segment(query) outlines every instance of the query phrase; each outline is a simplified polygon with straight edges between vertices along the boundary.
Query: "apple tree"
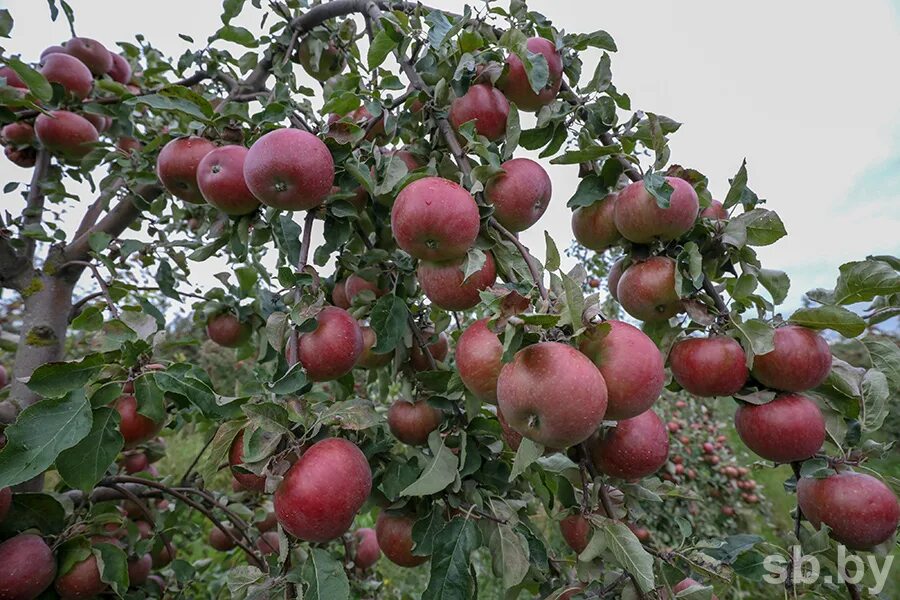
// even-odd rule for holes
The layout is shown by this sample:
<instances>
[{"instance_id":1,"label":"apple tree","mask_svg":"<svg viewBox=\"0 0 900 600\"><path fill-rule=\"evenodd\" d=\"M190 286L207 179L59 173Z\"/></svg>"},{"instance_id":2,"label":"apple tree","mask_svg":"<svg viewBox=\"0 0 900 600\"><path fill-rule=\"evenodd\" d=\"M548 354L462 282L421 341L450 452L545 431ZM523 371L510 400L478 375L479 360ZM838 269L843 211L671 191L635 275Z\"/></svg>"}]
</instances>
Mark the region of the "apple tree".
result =
<instances>
[{"instance_id":1,"label":"apple tree","mask_svg":"<svg viewBox=\"0 0 900 600\"><path fill-rule=\"evenodd\" d=\"M224 1L218 32L175 59L166 57L142 36L113 48L86 36L67 2L49 0L50 18L67 18L73 38L32 58L3 51L0 120L6 157L29 174L3 191L22 194L21 211L5 211L0 238L0 285L14 295L6 304L4 344L13 348L2 394L3 447L0 456L0 598L91 597L381 598L607 598L864 596L869 582L797 582L789 547L799 544L834 575L838 544L854 552L890 553L900 514L895 492L874 467L893 443L877 434L900 387L900 349L871 330L900 311L900 275L895 257L875 256L842 265L833 290L810 290L806 307L783 316L790 276L762 266L755 251L787 235L779 216L748 186L748 168L742 163L718 202L699 168L673 163L668 142L678 122L639 108L612 80L613 37L605 31L566 34L520 0L486 2L451 13L403 1ZM791 465L783 494L796 494L792 531L751 534L731 522L709 529L672 515L691 473L671 450L692 443L679 429L704 422L717 398L733 398L736 436L759 459L752 469ZM564 201L571 210L577 266L563 270L558 242L547 235L543 265L518 237ZM700 445L721 486L753 505L747 465L717 465L725 435ZM156 467L186 431L201 439L187 469L177 472ZM822 329L854 340L867 361L859 368L833 357ZM548 171L527 152L580 179L573 197L555 199ZM233 372L215 376L189 350L206 337ZM764 583L763 556L784 556L778 584ZM422 573L422 585L396 586L386 567ZM191 306L195 328L171 327L176 306ZM0 10L0 35L15 37L14 15ZM638 524L668 523L665 536L649 536ZM259 35L236 23L252 13L261 25ZM710 507L693 496L697 524ZM90 199L71 192L75 183L94 192ZM670 404L687 415L664 421Z\"/></svg>"}]
</instances>

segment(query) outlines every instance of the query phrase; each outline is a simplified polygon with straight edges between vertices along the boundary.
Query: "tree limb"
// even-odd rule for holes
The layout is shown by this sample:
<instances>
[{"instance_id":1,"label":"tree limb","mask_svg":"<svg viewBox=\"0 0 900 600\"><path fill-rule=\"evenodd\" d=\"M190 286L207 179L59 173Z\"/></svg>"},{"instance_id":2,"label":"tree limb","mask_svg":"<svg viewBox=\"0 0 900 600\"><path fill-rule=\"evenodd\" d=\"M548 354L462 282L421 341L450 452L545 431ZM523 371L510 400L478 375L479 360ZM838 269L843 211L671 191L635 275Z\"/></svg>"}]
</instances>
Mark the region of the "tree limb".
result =
<instances>
[{"instance_id":1,"label":"tree limb","mask_svg":"<svg viewBox=\"0 0 900 600\"><path fill-rule=\"evenodd\" d=\"M116 178L98 197L85 213L72 239L76 239L89 230L96 222L110 201L124 184L123 178Z\"/></svg>"}]
</instances>

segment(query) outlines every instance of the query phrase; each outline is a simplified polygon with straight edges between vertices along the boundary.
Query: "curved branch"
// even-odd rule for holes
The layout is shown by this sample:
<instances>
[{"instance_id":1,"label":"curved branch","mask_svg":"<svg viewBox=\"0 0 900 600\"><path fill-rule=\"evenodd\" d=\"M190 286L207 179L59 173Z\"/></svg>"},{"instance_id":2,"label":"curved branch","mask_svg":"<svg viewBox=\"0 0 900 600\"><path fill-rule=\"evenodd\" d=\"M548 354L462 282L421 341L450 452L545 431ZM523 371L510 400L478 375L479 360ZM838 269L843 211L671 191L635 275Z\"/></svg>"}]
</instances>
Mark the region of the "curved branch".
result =
<instances>
[{"instance_id":1,"label":"curved branch","mask_svg":"<svg viewBox=\"0 0 900 600\"><path fill-rule=\"evenodd\" d=\"M501 236L512 243L517 249L525 261L534 282L538 287L542 300L548 300L548 292L543 283L540 267L536 260L514 234L509 231L492 217L489 220L490 226L496 230Z\"/></svg>"}]
</instances>

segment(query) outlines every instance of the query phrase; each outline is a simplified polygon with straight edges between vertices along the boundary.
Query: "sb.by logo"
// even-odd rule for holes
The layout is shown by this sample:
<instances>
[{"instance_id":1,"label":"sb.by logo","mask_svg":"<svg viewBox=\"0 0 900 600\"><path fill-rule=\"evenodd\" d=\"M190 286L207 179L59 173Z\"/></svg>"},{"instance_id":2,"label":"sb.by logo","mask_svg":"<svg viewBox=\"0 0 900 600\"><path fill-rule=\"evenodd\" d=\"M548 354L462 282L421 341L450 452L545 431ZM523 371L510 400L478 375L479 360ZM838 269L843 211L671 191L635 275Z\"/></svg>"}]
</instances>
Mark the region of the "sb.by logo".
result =
<instances>
[{"instance_id":1,"label":"sb.by logo","mask_svg":"<svg viewBox=\"0 0 900 600\"><path fill-rule=\"evenodd\" d=\"M804 555L800 546L796 545L791 547L793 562L792 580L797 583L809 585L821 580L827 583L844 583L859 584L865 576L867 568L872 574L875 585L868 589L873 594L879 594L884 588L895 556L889 554L880 569L875 555L867 555L865 562L862 557L847 552L846 546L838 545L837 558L838 576L822 575L819 561L815 556ZM783 584L787 576L787 559L780 555L769 555L764 558L763 566L768 573L762 577L768 584Z\"/></svg>"}]
</instances>

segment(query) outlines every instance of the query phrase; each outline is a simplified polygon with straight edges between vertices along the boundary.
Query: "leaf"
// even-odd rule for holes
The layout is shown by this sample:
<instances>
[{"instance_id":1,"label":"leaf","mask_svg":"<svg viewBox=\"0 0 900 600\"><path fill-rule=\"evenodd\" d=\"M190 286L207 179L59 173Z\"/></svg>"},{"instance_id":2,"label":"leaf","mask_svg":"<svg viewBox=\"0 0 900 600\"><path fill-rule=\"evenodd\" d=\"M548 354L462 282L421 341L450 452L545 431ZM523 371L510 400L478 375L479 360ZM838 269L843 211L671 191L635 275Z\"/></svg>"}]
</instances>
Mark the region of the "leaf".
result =
<instances>
[{"instance_id":1,"label":"leaf","mask_svg":"<svg viewBox=\"0 0 900 600\"><path fill-rule=\"evenodd\" d=\"M197 407L206 417L213 417L220 414L215 398L215 393L206 383L194 377L190 376L186 372L170 369L153 374L158 386L163 392L175 394L182 396Z\"/></svg>"},{"instance_id":2,"label":"leaf","mask_svg":"<svg viewBox=\"0 0 900 600\"><path fill-rule=\"evenodd\" d=\"M404 300L392 294L388 294L379 298L372 310L370 317L370 324L375 332L377 340L373 353L384 353L392 351L400 345L407 330L407 321L408 309Z\"/></svg>"},{"instance_id":3,"label":"leaf","mask_svg":"<svg viewBox=\"0 0 900 600\"><path fill-rule=\"evenodd\" d=\"M88 492L100 481L123 447L124 441L119 429L120 415L116 410L101 406L94 411L91 429L87 436L74 446L61 452L55 461L57 470L62 478L70 487Z\"/></svg>"},{"instance_id":4,"label":"leaf","mask_svg":"<svg viewBox=\"0 0 900 600\"><path fill-rule=\"evenodd\" d=\"M9 38L14 24L14 22L9 10L5 9L0 10L0 37Z\"/></svg>"},{"instance_id":5,"label":"leaf","mask_svg":"<svg viewBox=\"0 0 900 600\"><path fill-rule=\"evenodd\" d=\"M747 363L748 367L752 366L754 357L765 354L774 350L774 328L769 324L757 319L752 319L745 322L741 322L737 319L732 319L732 323L743 343L742 343L747 355Z\"/></svg>"},{"instance_id":6,"label":"leaf","mask_svg":"<svg viewBox=\"0 0 900 600\"><path fill-rule=\"evenodd\" d=\"M397 46L397 42L391 38L386 29L381 29L375 36L368 50L367 59L369 70L373 70L381 65L393 49Z\"/></svg>"},{"instance_id":7,"label":"leaf","mask_svg":"<svg viewBox=\"0 0 900 600\"><path fill-rule=\"evenodd\" d=\"M77 444L90 432L92 425L91 408L83 391L77 390L61 398L46 399L28 407L20 413L15 423L7 427L4 432L7 437L7 444L0 452L0 488L15 485L27 481L46 470L56 459L61 452Z\"/></svg>"},{"instance_id":8,"label":"leaf","mask_svg":"<svg viewBox=\"0 0 900 600\"><path fill-rule=\"evenodd\" d=\"M546 254L545 267L547 271L556 271L560 266L560 255L557 247L554 241L548 232L545 229L544 233L546 248Z\"/></svg>"},{"instance_id":9,"label":"leaf","mask_svg":"<svg viewBox=\"0 0 900 600\"><path fill-rule=\"evenodd\" d=\"M886 376L892 397L900 394L900 351L893 339L885 337L876 337L868 335L861 340L869 354L872 366Z\"/></svg>"},{"instance_id":10,"label":"leaf","mask_svg":"<svg viewBox=\"0 0 900 600\"><path fill-rule=\"evenodd\" d=\"M738 171L731 180L731 185L722 206L727 210L739 203L744 193L748 178L746 167L746 159L744 159Z\"/></svg>"},{"instance_id":11,"label":"leaf","mask_svg":"<svg viewBox=\"0 0 900 600\"><path fill-rule=\"evenodd\" d=\"M250 31L243 27L228 25L224 25L212 36L223 40L232 42L248 48L255 48L259 45L257 37Z\"/></svg>"},{"instance_id":12,"label":"leaf","mask_svg":"<svg viewBox=\"0 0 900 600\"><path fill-rule=\"evenodd\" d=\"M522 473L544 453L544 447L528 438L523 437L515 456L509 480L511 482Z\"/></svg>"},{"instance_id":13,"label":"leaf","mask_svg":"<svg viewBox=\"0 0 900 600\"><path fill-rule=\"evenodd\" d=\"M702 257L696 243L692 241L684 244L683 248L676 258L675 288L681 298L685 298L691 295L702 287L704 275L702 268Z\"/></svg>"},{"instance_id":14,"label":"leaf","mask_svg":"<svg viewBox=\"0 0 900 600\"><path fill-rule=\"evenodd\" d=\"M5 59L7 64L22 80L26 85L32 94L41 100L48 101L53 97L53 90L50 84L47 80L41 73L15 57L10 57Z\"/></svg>"},{"instance_id":15,"label":"leaf","mask_svg":"<svg viewBox=\"0 0 900 600\"><path fill-rule=\"evenodd\" d=\"M347 576L341 563L334 559L327 551L320 548L312 548L302 570L302 577L309 584L303 600L345 600L350 598L350 588Z\"/></svg>"},{"instance_id":16,"label":"leaf","mask_svg":"<svg viewBox=\"0 0 900 600\"><path fill-rule=\"evenodd\" d=\"M486 260L486 253L477 247L472 247L467 253L463 267L464 276L463 279L464 284L473 275L477 273L484 267Z\"/></svg>"},{"instance_id":17,"label":"leaf","mask_svg":"<svg viewBox=\"0 0 900 600\"><path fill-rule=\"evenodd\" d=\"M138 413L156 422L162 421L166 417L165 399L164 395L157 382L157 376L152 372L144 372L134 380L135 396L138 408Z\"/></svg>"},{"instance_id":18,"label":"leaf","mask_svg":"<svg viewBox=\"0 0 900 600\"><path fill-rule=\"evenodd\" d=\"M732 297L736 300L746 300L756 289L758 285L758 280L756 276L750 273L744 273L735 280L732 291Z\"/></svg>"},{"instance_id":19,"label":"leaf","mask_svg":"<svg viewBox=\"0 0 900 600\"><path fill-rule=\"evenodd\" d=\"M429 31L427 35L430 46L436 49L440 47L443 43L452 26L444 13L439 10L433 10L426 16L425 21L429 26Z\"/></svg>"},{"instance_id":20,"label":"leaf","mask_svg":"<svg viewBox=\"0 0 900 600\"><path fill-rule=\"evenodd\" d=\"M518 109L513 102L510 106L509 114L507 118L506 135L506 141L503 150L503 158L507 159L511 158L518 145L521 134L521 125Z\"/></svg>"},{"instance_id":21,"label":"leaf","mask_svg":"<svg viewBox=\"0 0 900 600\"><path fill-rule=\"evenodd\" d=\"M221 249L226 246L229 240L228 235L222 235L209 243L205 243L187 256L187 259L192 261L199 262L205 261Z\"/></svg>"},{"instance_id":22,"label":"leaf","mask_svg":"<svg viewBox=\"0 0 900 600\"><path fill-rule=\"evenodd\" d=\"M900 292L900 275L896 269L886 262L878 260L866 260L846 263L840 266L840 274L835 287L834 294L836 303L842 305L871 300L877 295L886 295Z\"/></svg>"},{"instance_id":23,"label":"leaf","mask_svg":"<svg viewBox=\"0 0 900 600\"><path fill-rule=\"evenodd\" d=\"M44 535L57 535L65 529L66 523L66 514L65 510L59 501L51 495L46 493L27 493L17 492L12 497L11 507L4 520L0 522L0 537L6 538L29 529L37 529Z\"/></svg>"},{"instance_id":24,"label":"leaf","mask_svg":"<svg viewBox=\"0 0 900 600\"><path fill-rule=\"evenodd\" d=\"M658 208L667 209L670 207L672 193L674 192L674 188L669 184L662 172L648 172L645 176L643 180L646 190L655 198Z\"/></svg>"},{"instance_id":25,"label":"leaf","mask_svg":"<svg viewBox=\"0 0 900 600\"><path fill-rule=\"evenodd\" d=\"M856 337L864 332L866 328L866 323L858 314L840 306L821 306L809 308L802 308L794 312L789 321L796 324L816 330L831 329L848 338Z\"/></svg>"},{"instance_id":26,"label":"leaf","mask_svg":"<svg viewBox=\"0 0 900 600\"><path fill-rule=\"evenodd\" d=\"M603 197L608 193L609 187L599 175L592 173L581 179L575 193L568 201L567 207L573 208L590 206Z\"/></svg>"},{"instance_id":27,"label":"leaf","mask_svg":"<svg viewBox=\"0 0 900 600\"><path fill-rule=\"evenodd\" d=\"M787 297L790 287L790 280L787 274L781 271L766 269L760 269L757 275L759 282L771 295L775 305L781 304Z\"/></svg>"},{"instance_id":28,"label":"leaf","mask_svg":"<svg viewBox=\"0 0 900 600\"><path fill-rule=\"evenodd\" d=\"M746 227L746 243L752 246L765 246L773 244L787 234L781 219L775 212L764 209L756 208L731 219L730 223L736 223Z\"/></svg>"},{"instance_id":29,"label":"leaf","mask_svg":"<svg viewBox=\"0 0 900 600\"><path fill-rule=\"evenodd\" d=\"M863 431L869 432L878 430L882 426L889 411L888 402L890 395L887 379L884 373L871 369L866 372L862 382L862 397L860 421Z\"/></svg>"},{"instance_id":30,"label":"leaf","mask_svg":"<svg viewBox=\"0 0 900 600\"><path fill-rule=\"evenodd\" d=\"M197 471L203 480L207 485L211 482L217 471L220 464L227 460L229 450L235 437L247 424L243 421L237 421L233 420L222 423L217 430L207 451L201 458L197 466Z\"/></svg>"},{"instance_id":31,"label":"leaf","mask_svg":"<svg viewBox=\"0 0 900 600\"><path fill-rule=\"evenodd\" d=\"M137 334L138 338L147 340L158 331L158 325L156 319L151 315L141 310L137 310L125 309L120 312L120 320L129 328Z\"/></svg>"},{"instance_id":32,"label":"leaf","mask_svg":"<svg viewBox=\"0 0 900 600\"><path fill-rule=\"evenodd\" d=\"M223 11L221 17L223 24L227 24L234 18L239 15L243 8L245 0L223 0Z\"/></svg>"},{"instance_id":33,"label":"leaf","mask_svg":"<svg viewBox=\"0 0 900 600\"><path fill-rule=\"evenodd\" d=\"M589 93L594 92L603 92L608 89L612 79L611 66L611 60L609 55L604 52L596 68L592 78L588 85L585 87L584 91Z\"/></svg>"},{"instance_id":34,"label":"leaf","mask_svg":"<svg viewBox=\"0 0 900 600\"><path fill-rule=\"evenodd\" d=\"M280 214L277 219L273 219L271 223L272 230L277 244L280 251L286 255L288 262L292 265L296 265L299 261L301 242L300 243L301 227L291 218L290 213L285 214Z\"/></svg>"},{"instance_id":35,"label":"leaf","mask_svg":"<svg viewBox=\"0 0 900 600\"><path fill-rule=\"evenodd\" d=\"M550 160L550 164L575 164L592 161L602 157L618 153L622 151L622 147L618 144L613 144L608 146L594 145L581 149L567 152Z\"/></svg>"},{"instance_id":36,"label":"leaf","mask_svg":"<svg viewBox=\"0 0 900 600\"><path fill-rule=\"evenodd\" d=\"M417 480L401 491L401 496L426 496L439 492L455 481L458 474L458 457L446 446L438 431L434 431L430 434L428 442L433 455Z\"/></svg>"},{"instance_id":37,"label":"leaf","mask_svg":"<svg viewBox=\"0 0 900 600\"><path fill-rule=\"evenodd\" d=\"M101 580L109 585L119 597L123 597L129 586L129 578L127 564L127 557L124 551L117 546L106 543L97 543L91 549L96 558Z\"/></svg>"},{"instance_id":38,"label":"leaf","mask_svg":"<svg viewBox=\"0 0 900 600\"><path fill-rule=\"evenodd\" d=\"M292 394L302 389L307 383L307 379L305 371L299 362L294 365L278 380L272 383L269 387L270 391L277 395L285 395Z\"/></svg>"},{"instance_id":39,"label":"leaf","mask_svg":"<svg viewBox=\"0 0 900 600\"><path fill-rule=\"evenodd\" d=\"M568 275L563 273L561 277L564 294L564 307L561 308L562 318L559 322L559 325L570 324L576 332L583 326L581 321L584 308L584 297L580 283Z\"/></svg>"},{"instance_id":40,"label":"leaf","mask_svg":"<svg viewBox=\"0 0 900 600\"><path fill-rule=\"evenodd\" d=\"M148 106L156 110L170 112L178 112L186 115L205 123L211 122L209 118L200 106L193 102L184 98L174 97L170 97L160 94L148 94L150 95L138 96L126 100L122 103L129 106L134 106L140 104Z\"/></svg>"},{"instance_id":41,"label":"leaf","mask_svg":"<svg viewBox=\"0 0 900 600\"><path fill-rule=\"evenodd\" d=\"M520 55L531 89L535 94L539 94L548 84L550 75L548 62L543 54L531 52L527 48L524 56Z\"/></svg>"},{"instance_id":42,"label":"leaf","mask_svg":"<svg viewBox=\"0 0 900 600\"><path fill-rule=\"evenodd\" d=\"M26 384L33 391L45 397L59 397L84 386L102 368L110 362L111 354L95 353L86 356L78 361L46 363L36 368Z\"/></svg>"},{"instance_id":43,"label":"leaf","mask_svg":"<svg viewBox=\"0 0 900 600\"><path fill-rule=\"evenodd\" d=\"M653 569L653 558L643 547L633 532L623 522L604 519L605 523L599 528L598 533L603 535L607 550L611 552L615 562L623 569L631 574L640 589L646 592L654 588L655 580Z\"/></svg>"},{"instance_id":44,"label":"leaf","mask_svg":"<svg viewBox=\"0 0 900 600\"><path fill-rule=\"evenodd\" d=\"M529 570L529 551L527 538L507 524L498 523L494 526L489 540L489 544L492 560L492 568L494 575L502 580L504 590L508 589L522 582Z\"/></svg>"},{"instance_id":45,"label":"leaf","mask_svg":"<svg viewBox=\"0 0 900 600\"><path fill-rule=\"evenodd\" d=\"M445 524L442 514L442 509L435 505L427 516L418 519L414 524L412 530L412 538L415 543L412 553L416 556L430 556L433 552L434 542L438 534Z\"/></svg>"},{"instance_id":46,"label":"leaf","mask_svg":"<svg viewBox=\"0 0 900 600\"><path fill-rule=\"evenodd\" d=\"M471 553L481 545L481 534L474 521L461 518L453 518L440 532L434 542L434 552L431 559L431 570L428 586L422 596L423 600L466 600L472 597L473 578L469 567Z\"/></svg>"}]
</instances>

